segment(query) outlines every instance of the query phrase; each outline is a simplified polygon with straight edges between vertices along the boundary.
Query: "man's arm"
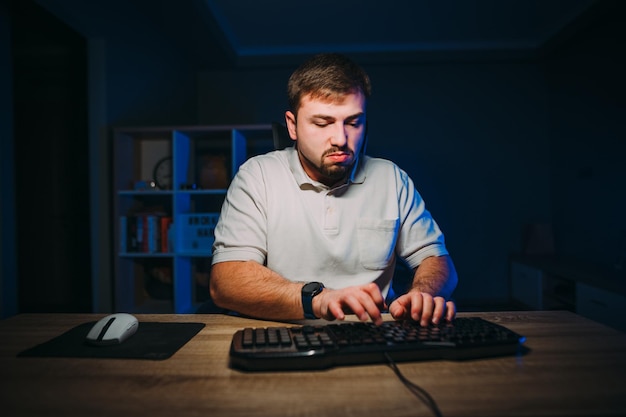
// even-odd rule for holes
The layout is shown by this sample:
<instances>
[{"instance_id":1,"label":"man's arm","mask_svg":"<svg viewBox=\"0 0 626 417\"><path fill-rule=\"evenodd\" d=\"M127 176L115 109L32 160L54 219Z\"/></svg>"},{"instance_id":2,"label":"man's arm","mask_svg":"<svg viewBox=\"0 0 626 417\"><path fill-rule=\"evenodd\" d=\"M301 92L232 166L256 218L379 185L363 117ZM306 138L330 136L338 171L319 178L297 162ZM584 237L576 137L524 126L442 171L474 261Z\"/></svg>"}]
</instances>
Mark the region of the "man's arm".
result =
<instances>
[{"instance_id":1,"label":"man's arm","mask_svg":"<svg viewBox=\"0 0 626 417\"><path fill-rule=\"evenodd\" d=\"M455 317L456 309L454 302L448 300L457 285L458 279L456 270L449 255L426 258L415 271L411 289L405 294L397 298L390 306L389 311L396 320L411 318L425 326L430 322L437 323L444 317L450 321Z\"/></svg>"},{"instance_id":2,"label":"man's arm","mask_svg":"<svg viewBox=\"0 0 626 417\"><path fill-rule=\"evenodd\" d=\"M416 290L428 293L434 296L440 296L447 299L451 296L458 282L457 273L451 258L448 254L443 256L434 256L426 258L415 271L411 290Z\"/></svg>"},{"instance_id":3,"label":"man's arm","mask_svg":"<svg viewBox=\"0 0 626 417\"><path fill-rule=\"evenodd\" d=\"M210 291L212 300L220 307L254 317L275 320L295 320L304 318L301 296L303 283L288 280L268 268L253 261L229 261L217 263L212 266L210 280ZM343 320L346 314L354 313L362 322L370 319L379 325L382 321L381 310L385 308L384 299L377 284L371 283L360 286L349 287L337 290L326 288L313 299L313 312L317 317L332 320L336 319Z\"/></svg>"},{"instance_id":4,"label":"man's arm","mask_svg":"<svg viewBox=\"0 0 626 417\"><path fill-rule=\"evenodd\" d=\"M279 320L303 319L303 314L301 299L301 293L302 283L293 282L288 280L266 267L254 261L229 261L212 264L209 286L212 300L220 307L238 312L252 317Z\"/></svg>"}]
</instances>

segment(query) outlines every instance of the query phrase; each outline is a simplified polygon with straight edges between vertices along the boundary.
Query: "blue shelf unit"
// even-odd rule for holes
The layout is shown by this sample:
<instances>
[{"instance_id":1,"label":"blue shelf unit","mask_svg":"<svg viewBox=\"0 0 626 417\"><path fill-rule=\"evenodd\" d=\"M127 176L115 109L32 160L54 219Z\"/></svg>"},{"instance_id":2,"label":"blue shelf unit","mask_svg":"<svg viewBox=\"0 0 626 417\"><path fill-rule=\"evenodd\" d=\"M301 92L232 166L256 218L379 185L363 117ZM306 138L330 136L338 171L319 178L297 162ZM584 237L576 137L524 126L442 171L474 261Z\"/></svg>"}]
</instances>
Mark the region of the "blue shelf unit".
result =
<instances>
[{"instance_id":1,"label":"blue shelf unit","mask_svg":"<svg viewBox=\"0 0 626 417\"><path fill-rule=\"evenodd\" d=\"M163 127L122 127L113 129L113 204L114 302L115 310L136 313L192 313L208 298L208 280L210 268L212 229L219 213L230 181L241 165L249 156L273 150L272 127L268 125L183 126ZM165 159L169 160L166 169L162 166L156 171L159 162Z\"/></svg>"}]
</instances>

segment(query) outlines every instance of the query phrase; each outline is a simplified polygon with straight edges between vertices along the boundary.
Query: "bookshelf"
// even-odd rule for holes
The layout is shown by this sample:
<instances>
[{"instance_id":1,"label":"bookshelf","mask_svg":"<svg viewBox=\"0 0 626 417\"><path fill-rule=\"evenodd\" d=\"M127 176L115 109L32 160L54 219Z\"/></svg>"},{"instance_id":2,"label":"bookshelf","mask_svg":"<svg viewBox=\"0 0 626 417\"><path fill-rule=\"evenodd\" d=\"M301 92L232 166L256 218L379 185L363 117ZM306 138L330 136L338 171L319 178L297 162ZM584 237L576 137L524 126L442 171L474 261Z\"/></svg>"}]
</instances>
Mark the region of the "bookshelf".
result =
<instances>
[{"instance_id":1,"label":"bookshelf","mask_svg":"<svg viewBox=\"0 0 626 417\"><path fill-rule=\"evenodd\" d=\"M113 129L113 166L114 292L115 310L136 313L191 313L208 298L208 279L210 267L212 232L230 181L242 163L250 156L274 149L271 125L225 125L218 126L126 127Z\"/></svg>"}]
</instances>

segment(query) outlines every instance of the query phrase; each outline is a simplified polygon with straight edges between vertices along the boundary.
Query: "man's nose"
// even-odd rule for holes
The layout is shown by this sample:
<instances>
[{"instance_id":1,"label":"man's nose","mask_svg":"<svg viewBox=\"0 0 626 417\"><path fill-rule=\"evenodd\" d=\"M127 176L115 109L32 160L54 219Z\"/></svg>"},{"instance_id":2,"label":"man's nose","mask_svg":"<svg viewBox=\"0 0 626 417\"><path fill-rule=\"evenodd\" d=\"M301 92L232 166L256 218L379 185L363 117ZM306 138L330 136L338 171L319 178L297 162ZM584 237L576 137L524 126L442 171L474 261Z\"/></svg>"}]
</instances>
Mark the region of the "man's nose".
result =
<instances>
[{"instance_id":1,"label":"man's nose","mask_svg":"<svg viewBox=\"0 0 626 417\"><path fill-rule=\"evenodd\" d=\"M331 145L333 145L341 148L345 146L347 142L347 130L344 124L340 123L336 123L336 126L332 133L331 141Z\"/></svg>"}]
</instances>

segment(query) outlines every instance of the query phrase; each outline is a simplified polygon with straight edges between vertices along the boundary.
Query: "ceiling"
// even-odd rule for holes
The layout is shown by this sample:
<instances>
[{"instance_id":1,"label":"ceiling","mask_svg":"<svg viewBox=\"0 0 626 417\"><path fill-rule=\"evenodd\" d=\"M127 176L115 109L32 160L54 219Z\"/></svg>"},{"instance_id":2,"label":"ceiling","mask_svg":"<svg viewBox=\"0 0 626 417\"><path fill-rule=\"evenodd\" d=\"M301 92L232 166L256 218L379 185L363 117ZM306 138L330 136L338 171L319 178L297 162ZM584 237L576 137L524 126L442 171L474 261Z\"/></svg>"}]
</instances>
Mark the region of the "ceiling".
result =
<instances>
[{"instance_id":1,"label":"ceiling","mask_svg":"<svg viewBox=\"0 0 626 417\"><path fill-rule=\"evenodd\" d=\"M513 56L526 56L535 52L583 16L593 4L592 0L392 0L318 0L311 2L280 0L203 0L203 4L214 20L220 35L226 42L227 47L241 64L261 63L269 58L276 59L327 51L364 55L374 59L427 60L485 56L504 53Z\"/></svg>"},{"instance_id":2,"label":"ceiling","mask_svg":"<svg viewBox=\"0 0 626 417\"><path fill-rule=\"evenodd\" d=\"M98 0L37 0L44 6L88 36L99 36L111 30L121 31L124 16L133 15L133 28L142 27L136 19L145 19L167 36L203 69L222 67L232 68L289 65L300 62L304 56L319 52L341 52L370 63L391 62L429 62L439 60L522 59L535 57L581 28L603 0L318 0L312 1L282 0Z\"/></svg>"}]
</instances>

